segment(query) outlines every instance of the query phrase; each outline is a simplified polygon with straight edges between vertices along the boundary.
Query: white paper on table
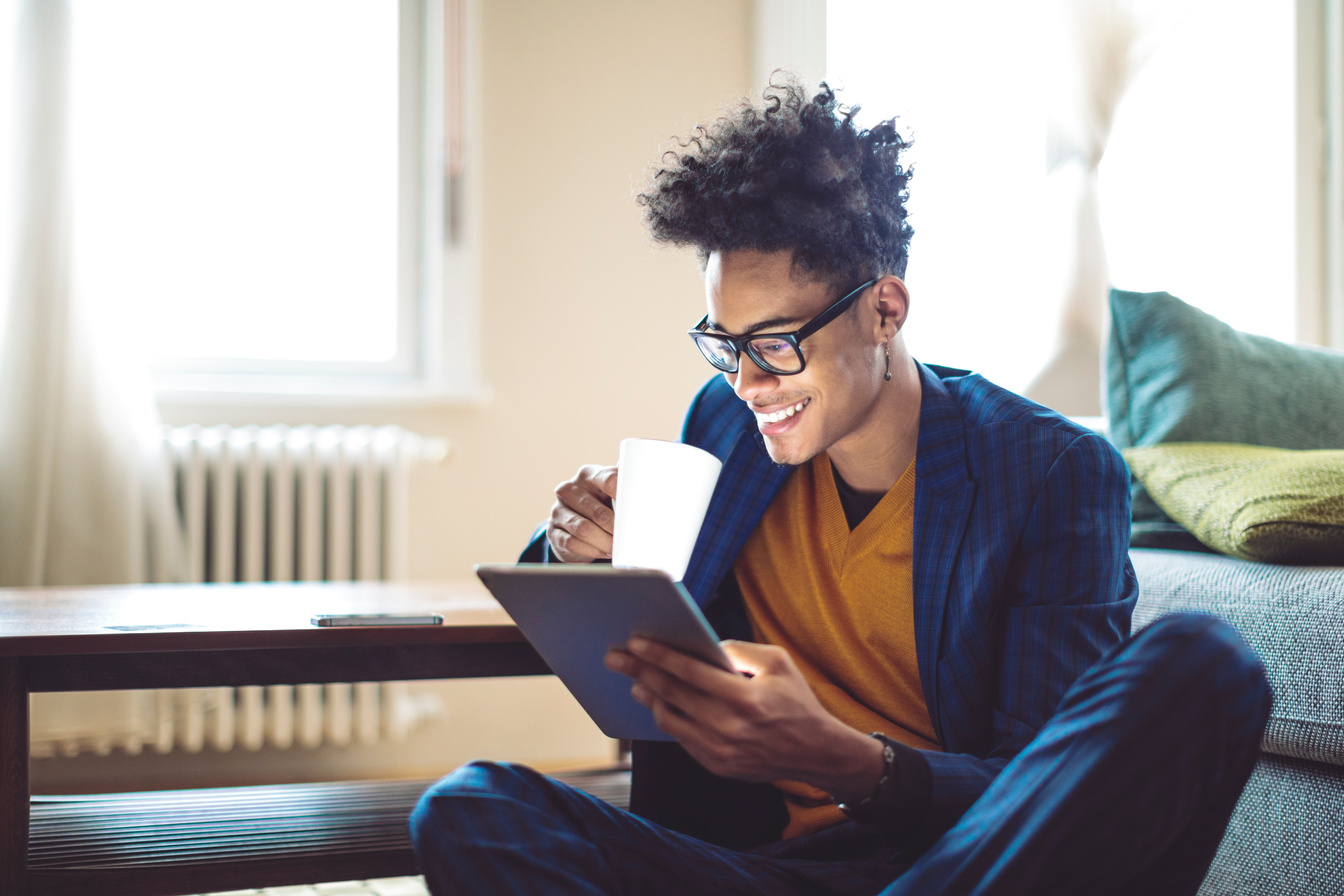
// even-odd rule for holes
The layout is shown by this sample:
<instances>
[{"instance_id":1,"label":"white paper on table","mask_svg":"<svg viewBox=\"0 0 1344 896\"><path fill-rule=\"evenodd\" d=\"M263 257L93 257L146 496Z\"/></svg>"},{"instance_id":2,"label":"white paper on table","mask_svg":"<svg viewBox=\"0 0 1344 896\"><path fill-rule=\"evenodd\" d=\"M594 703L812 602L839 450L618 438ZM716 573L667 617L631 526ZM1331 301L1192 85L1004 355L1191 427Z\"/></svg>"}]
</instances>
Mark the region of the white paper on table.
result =
<instances>
[{"instance_id":1,"label":"white paper on table","mask_svg":"<svg viewBox=\"0 0 1344 896\"><path fill-rule=\"evenodd\" d=\"M701 449L681 443L646 439L625 439L620 444L612 562L614 566L650 568L664 571L677 582L683 578L708 507L722 464L715 456Z\"/></svg>"}]
</instances>

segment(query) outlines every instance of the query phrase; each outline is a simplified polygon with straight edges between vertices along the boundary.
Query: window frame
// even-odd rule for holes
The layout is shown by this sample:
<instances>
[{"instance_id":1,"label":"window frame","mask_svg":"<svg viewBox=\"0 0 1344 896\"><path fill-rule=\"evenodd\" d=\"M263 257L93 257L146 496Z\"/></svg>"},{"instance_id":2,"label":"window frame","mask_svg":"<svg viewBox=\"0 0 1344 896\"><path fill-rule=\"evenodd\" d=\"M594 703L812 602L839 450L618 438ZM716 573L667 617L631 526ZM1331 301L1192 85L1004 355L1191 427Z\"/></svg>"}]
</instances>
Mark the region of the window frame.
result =
<instances>
[{"instance_id":1,"label":"window frame","mask_svg":"<svg viewBox=\"0 0 1344 896\"><path fill-rule=\"evenodd\" d=\"M1344 108L1344 0L1296 0L1297 64L1297 283L1298 339L1304 342L1344 350Z\"/></svg>"},{"instance_id":2,"label":"window frame","mask_svg":"<svg viewBox=\"0 0 1344 896\"><path fill-rule=\"evenodd\" d=\"M159 406L407 406L480 404L490 393L482 380L474 245L476 188L465 161L474 157L477 112L479 0L399 0L399 33L397 357L384 363L227 359L174 360L155 365L152 375Z\"/></svg>"}]
</instances>

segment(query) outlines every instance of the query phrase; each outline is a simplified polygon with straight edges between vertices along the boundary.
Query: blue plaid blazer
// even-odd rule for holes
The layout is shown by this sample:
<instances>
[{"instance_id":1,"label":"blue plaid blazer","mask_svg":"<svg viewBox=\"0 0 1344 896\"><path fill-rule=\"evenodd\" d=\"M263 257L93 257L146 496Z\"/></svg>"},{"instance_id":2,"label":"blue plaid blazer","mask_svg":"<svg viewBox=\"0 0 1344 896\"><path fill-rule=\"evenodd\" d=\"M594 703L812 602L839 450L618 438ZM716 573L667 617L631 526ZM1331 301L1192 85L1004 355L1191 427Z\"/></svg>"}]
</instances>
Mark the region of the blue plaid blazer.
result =
<instances>
[{"instance_id":1,"label":"blue plaid blazer","mask_svg":"<svg viewBox=\"0 0 1344 896\"><path fill-rule=\"evenodd\" d=\"M923 751L931 777L927 806L913 806L906 837L925 842L951 826L1052 715L1068 687L1105 651L1127 635L1138 586L1128 556L1130 475L1118 452L1103 437L967 371L920 366L922 401L917 449L913 573L918 665L924 696L942 751ZM686 418L681 439L717 455L724 465L683 582L723 637L752 637L731 567L754 527L794 468L771 462L751 412L722 377L715 377L697 395ZM710 840L740 847L768 840L783 826L783 805L744 812L744 804L770 799L751 785L714 778L687 758L668 754L675 745L652 744L636 749L633 808L656 821Z\"/></svg>"}]
</instances>

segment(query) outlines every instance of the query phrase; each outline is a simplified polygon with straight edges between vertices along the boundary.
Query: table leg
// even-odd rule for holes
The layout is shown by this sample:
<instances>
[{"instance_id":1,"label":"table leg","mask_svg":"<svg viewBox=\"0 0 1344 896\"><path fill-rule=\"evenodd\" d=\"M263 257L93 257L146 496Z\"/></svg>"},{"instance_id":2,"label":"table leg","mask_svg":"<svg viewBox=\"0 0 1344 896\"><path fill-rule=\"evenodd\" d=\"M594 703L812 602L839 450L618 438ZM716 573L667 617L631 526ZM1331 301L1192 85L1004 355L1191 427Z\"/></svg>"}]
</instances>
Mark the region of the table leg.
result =
<instances>
[{"instance_id":1,"label":"table leg","mask_svg":"<svg viewBox=\"0 0 1344 896\"><path fill-rule=\"evenodd\" d=\"M17 895L23 893L30 820L29 741L29 697L22 659L3 656L0 660L0 893Z\"/></svg>"}]
</instances>

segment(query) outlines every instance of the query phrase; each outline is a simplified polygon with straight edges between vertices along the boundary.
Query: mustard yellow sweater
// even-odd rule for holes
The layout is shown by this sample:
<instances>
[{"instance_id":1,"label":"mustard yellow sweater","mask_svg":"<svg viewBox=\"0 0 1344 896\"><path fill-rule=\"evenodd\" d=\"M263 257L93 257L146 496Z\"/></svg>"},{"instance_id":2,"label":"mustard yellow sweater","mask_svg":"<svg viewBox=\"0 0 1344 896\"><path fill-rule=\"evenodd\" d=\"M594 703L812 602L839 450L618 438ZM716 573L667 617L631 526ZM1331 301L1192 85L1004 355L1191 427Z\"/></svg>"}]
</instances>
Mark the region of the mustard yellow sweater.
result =
<instances>
[{"instance_id":1,"label":"mustard yellow sweater","mask_svg":"<svg viewBox=\"0 0 1344 896\"><path fill-rule=\"evenodd\" d=\"M912 563L915 462L853 531L849 529L827 455L823 454L794 472L771 504L736 561L735 569L756 640L786 648L825 709L861 733L880 731L898 741L920 749L940 749L924 699L917 666L914 624ZM838 823L844 817L822 791L799 782L779 781L774 783L783 793L791 816L783 837L793 837Z\"/></svg>"}]
</instances>

